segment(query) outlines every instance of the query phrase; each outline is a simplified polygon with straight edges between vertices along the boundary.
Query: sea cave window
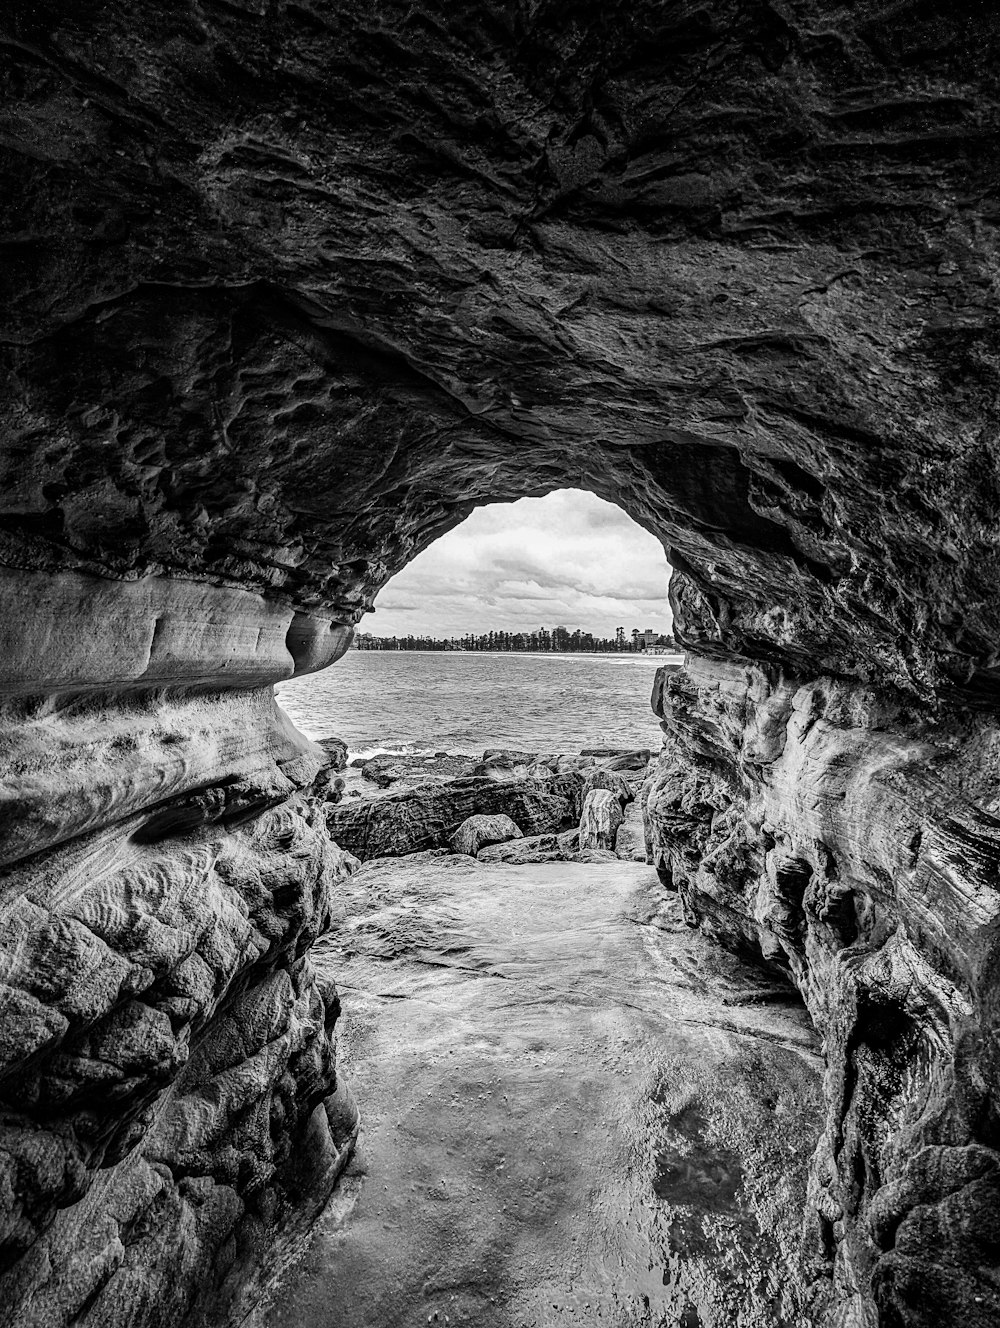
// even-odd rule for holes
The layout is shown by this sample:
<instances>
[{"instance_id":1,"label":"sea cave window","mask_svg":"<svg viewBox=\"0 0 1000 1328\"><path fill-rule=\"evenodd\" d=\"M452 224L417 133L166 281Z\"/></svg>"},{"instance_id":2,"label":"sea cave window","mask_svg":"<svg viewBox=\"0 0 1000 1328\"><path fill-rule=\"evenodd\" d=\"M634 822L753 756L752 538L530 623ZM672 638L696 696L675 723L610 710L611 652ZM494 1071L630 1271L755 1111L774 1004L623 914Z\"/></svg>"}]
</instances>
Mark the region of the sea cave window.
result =
<instances>
[{"instance_id":1,"label":"sea cave window","mask_svg":"<svg viewBox=\"0 0 1000 1328\"><path fill-rule=\"evenodd\" d=\"M567 489L541 497L484 506L424 551L383 588L370 615L360 622L354 648L335 668L279 685L278 698L300 729L312 737L341 736L354 759L394 753L440 761L442 753L472 757L495 748L566 753L594 749L657 749L661 736L648 702L655 669L677 654L666 591L669 569L660 543L616 506L585 491Z\"/></svg>"}]
</instances>

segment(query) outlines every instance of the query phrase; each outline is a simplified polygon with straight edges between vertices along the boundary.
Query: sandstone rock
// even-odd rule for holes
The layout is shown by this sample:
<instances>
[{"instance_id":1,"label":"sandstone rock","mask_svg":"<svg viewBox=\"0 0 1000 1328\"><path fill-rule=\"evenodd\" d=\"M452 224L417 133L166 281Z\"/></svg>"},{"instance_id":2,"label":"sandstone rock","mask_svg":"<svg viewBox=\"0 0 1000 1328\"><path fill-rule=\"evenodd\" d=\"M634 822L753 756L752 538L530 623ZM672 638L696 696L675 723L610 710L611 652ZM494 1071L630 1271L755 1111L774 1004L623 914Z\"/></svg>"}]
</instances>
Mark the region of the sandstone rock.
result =
<instances>
[{"instance_id":1,"label":"sandstone rock","mask_svg":"<svg viewBox=\"0 0 1000 1328\"><path fill-rule=\"evenodd\" d=\"M313 782L310 790L313 795L330 804L335 804L343 798L345 789L345 780L331 768L319 771Z\"/></svg>"},{"instance_id":2,"label":"sandstone rock","mask_svg":"<svg viewBox=\"0 0 1000 1328\"><path fill-rule=\"evenodd\" d=\"M614 771L644 772L649 764L651 754L648 749L641 749L632 752L624 753L611 758L605 762L600 762L608 769Z\"/></svg>"},{"instance_id":3,"label":"sandstone rock","mask_svg":"<svg viewBox=\"0 0 1000 1328\"><path fill-rule=\"evenodd\" d=\"M449 839L449 846L454 853L476 856L481 848L521 838L522 833L518 826L506 815L475 815L468 818L463 822Z\"/></svg>"},{"instance_id":4,"label":"sandstone rock","mask_svg":"<svg viewBox=\"0 0 1000 1328\"><path fill-rule=\"evenodd\" d=\"M333 770L338 772L344 770L347 765L348 750L346 742L338 737L329 737L316 740L316 745L321 748L328 758L329 767Z\"/></svg>"},{"instance_id":5,"label":"sandstone rock","mask_svg":"<svg viewBox=\"0 0 1000 1328\"><path fill-rule=\"evenodd\" d=\"M528 835L567 828L579 818L581 777L573 774L551 776L546 780L496 781L488 779L460 779L441 786L403 791L372 800L344 803L331 809L326 819L330 833L339 845L363 861L376 857L404 855L446 845L461 823L473 815L506 815Z\"/></svg>"},{"instance_id":6,"label":"sandstone rock","mask_svg":"<svg viewBox=\"0 0 1000 1328\"><path fill-rule=\"evenodd\" d=\"M526 864L559 861L576 861L579 856L579 831L574 829L558 834L551 833L526 837L504 843L482 848L477 855L479 861L486 863Z\"/></svg>"},{"instance_id":7,"label":"sandstone rock","mask_svg":"<svg viewBox=\"0 0 1000 1328\"><path fill-rule=\"evenodd\" d=\"M483 761L468 768L467 774L469 778L487 778L498 782L521 780L529 776L529 767L532 763L530 755L503 751L484 753Z\"/></svg>"},{"instance_id":8,"label":"sandstone rock","mask_svg":"<svg viewBox=\"0 0 1000 1328\"><path fill-rule=\"evenodd\" d=\"M595 767L595 758L578 755L565 754L558 757L556 764L556 768L559 773L564 773L574 771L583 771Z\"/></svg>"},{"instance_id":9,"label":"sandstone rock","mask_svg":"<svg viewBox=\"0 0 1000 1328\"><path fill-rule=\"evenodd\" d=\"M405 767L397 761L397 757L385 755L368 758L361 767L361 774L363 778L381 788L387 788L404 777L405 773Z\"/></svg>"},{"instance_id":10,"label":"sandstone rock","mask_svg":"<svg viewBox=\"0 0 1000 1328\"><path fill-rule=\"evenodd\" d=\"M635 795L632 787L623 775L616 771L600 767L594 767L583 772L583 792L584 798L593 789L603 789L612 792L618 799L623 809L629 803L633 801Z\"/></svg>"},{"instance_id":11,"label":"sandstone rock","mask_svg":"<svg viewBox=\"0 0 1000 1328\"><path fill-rule=\"evenodd\" d=\"M613 852L617 833L623 819L621 800L615 793L603 788L596 788L586 793L580 823L580 850L598 849Z\"/></svg>"}]
</instances>

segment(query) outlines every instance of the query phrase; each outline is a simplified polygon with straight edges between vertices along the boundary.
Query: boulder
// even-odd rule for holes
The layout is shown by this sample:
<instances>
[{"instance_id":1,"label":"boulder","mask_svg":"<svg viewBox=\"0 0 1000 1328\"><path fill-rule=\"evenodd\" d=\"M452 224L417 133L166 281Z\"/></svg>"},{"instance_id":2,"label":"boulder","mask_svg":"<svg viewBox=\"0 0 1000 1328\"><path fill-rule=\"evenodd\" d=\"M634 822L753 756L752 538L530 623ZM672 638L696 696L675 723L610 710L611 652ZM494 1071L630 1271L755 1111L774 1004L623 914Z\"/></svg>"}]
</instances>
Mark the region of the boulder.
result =
<instances>
[{"instance_id":1,"label":"boulder","mask_svg":"<svg viewBox=\"0 0 1000 1328\"><path fill-rule=\"evenodd\" d=\"M557 757L556 768L559 773L584 770L593 767L595 763L593 757L581 755L564 754Z\"/></svg>"},{"instance_id":2,"label":"boulder","mask_svg":"<svg viewBox=\"0 0 1000 1328\"><path fill-rule=\"evenodd\" d=\"M601 766L596 766L588 770L582 772L584 796L594 789L603 789L612 792L618 799L623 808L635 799L635 792L626 778L618 772Z\"/></svg>"},{"instance_id":3,"label":"boulder","mask_svg":"<svg viewBox=\"0 0 1000 1328\"><path fill-rule=\"evenodd\" d=\"M348 749L347 744L342 738L331 736L316 740L316 745L321 748L327 759L324 764L324 768L342 772L347 766Z\"/></svg>"},{"instance_id":4,"label":"boulder","mask_svg":"<svg viewBox=\"0 0 1000 1328\"><path fill-rule=\"evenodd\" d=\"M454 853L476 856L481 848L491 845L495 845L522 838L522 833L518 826L505 814L486 815L478 814L467 818L449 839L449 845Z\"/></svg>"},{"instance_id":5,"label":"boulder","mask_svg":"<svg viewBox=\"0 0 1000 1328\"><path fill-rule=\"evenodd\" d=\"M580 848L614 851L616 835L623 820L622 808L618 796L608 789L596 788L586 794L580 824Z\"/></svg>"},{"instance_id":6,"label":"boulder","mask_svg":"<svg viewBox=\"0 0 1000 1328\"><path fill-rule=\"evenodd\" d=\"M400 762L398 757L393 755L380 755L366 760L361 767L362 777L381 788L386 788L404 778L408 772L406 766Z\"/></svg>"},{"instance_id":7,"label":"boulder","mask_svg":"<svg viewBox=\"0 0 1000 1328\"><path fill-rule=\"evenodd\" d=\"M593 864L618 861L617 855L613 851L595 848L582 849L574 855L573 861Z\"/></svg>"},{"instance_id":8,"label":"boulder","mask_svg":"<svg viewBox=\"0 0 1000 1328\"><path fill-rule=\"evenodd\" d=\"M468 776L472 778L486 778L498 781L512 781L527 778L533 758L530 754L508 751L486 751L483 760L469 768Z\"/></svg>"},{"instance_id":9,"label":"boulder","mask_svg":"<svg viewBox=\"0 0 1000 1328\"><path fill-rule=\"evenodd\" d=\"M445 847L463 821L472 816L506 814L529 836L573 827L580 815L582 779L576 774L566 774L503 783L487 778L458 779L443 785L429 785L342 804L328 810L327 824L334 841L362 860L385 856L400 856L436 847Z\"/></svg>"}]
</instances>

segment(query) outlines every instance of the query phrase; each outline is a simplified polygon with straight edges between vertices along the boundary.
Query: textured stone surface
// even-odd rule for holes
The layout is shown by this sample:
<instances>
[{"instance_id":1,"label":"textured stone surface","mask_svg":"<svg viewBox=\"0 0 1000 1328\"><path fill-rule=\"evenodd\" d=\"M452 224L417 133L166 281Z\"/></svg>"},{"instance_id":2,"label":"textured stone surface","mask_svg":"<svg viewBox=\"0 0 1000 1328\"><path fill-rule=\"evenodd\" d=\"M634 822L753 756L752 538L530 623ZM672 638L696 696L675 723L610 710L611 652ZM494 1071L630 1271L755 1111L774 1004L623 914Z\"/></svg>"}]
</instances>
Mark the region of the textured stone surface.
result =
<instances>
[{"instance_id":1,"label":"textured stone surface","mask_svg":"<svg viewBox=\"0 0 1000 1328\"><path fill-rule=\"evenodd\" d=\"M677 744L648 795L660 870L676 879L689 917L794 975L826 1040L828 1110L810 1201L837 1294L836 1328L907 1325L995 1321L998 988L992 945L999 861L994 781L1000 645L996 155L1000 26L987 3L764 0L503 4L244 3L14 3L0 14L0 379L1 926L10 936L10 1069L0 1084L13 1187L3 1194L9 1258L5 1304L44 1303L47 1324L175 1321L254 1261L208 1205L196 1255L158 1264L213 1177L239 1173L230 1217L259 1193L264 1230L284 1204L259 1131L145 1208L127 1201L173 1160L143 1162L200 1051L217 1036L248 1066L260 1053L242 1004L288 973L283 999L300 1031L313 1004L300 949L320 925L340 864L304 799L319 763L271 710L267 684L334 660L384 580L480 502L581 486L623 506L670 550L677 635L691 653L689 673L664 678L656 701ZM202 853L228 870L237 919L204 918L219 894L195 887L187 931L157 912ZM273 1062L258 1102L321 1101L341 1091L317 1033L318 1078L305 1061ZM122 888L110 942L71 911ZM278 825L290 851L262 886L268 828ZM184 966L202 943L219 949L204 984ZM273 1138L299 1140L306 1125L278 1106ZM106 1271L135 1260L127 1293Z\"/></svg>"},{"instance_id":2,"label":"textured stone surface","mask_svg":"<svg viewBox=\"0 0 1000 1328\"><path fill-rule=\"evenodd\" d=\"M760 670L693 662L664 678L660 708L670 737L647 800L657 856L677 887L690 920L788 975L799 987L825 1044L828 1117L813 1166L811 1199L824 1241L833 1255L836 1292L854 1324L876 1309L881 1324L995 1323L1000 1307L996 1276L1000 1173L996 1151L998 846L1000 830L994 765L1000 737L996 719L957 722L949 712L920 715L882 693L829 679L802 684L770 677Z\"/></svg>"},{"instance_id":3,"label":"textured stone surface","mask_svg":"<svg viewBox=\"0 0 1000 1328\"><path fill-rule=\"evenodd\" d=\"M624 775L614 770L595 768L583 772L583 793L584 797L593 790L600 789L612 792L619 802L623 810L634 799L635 795L631 785Z\"/></svg>"},{"instance_id":4,"label":"textured stone surface","mask_svg":"<svg viewBox=\"0 0 1000 1328\"><path fill-rule=\"evenodd\" d=\"M580 850L595 849L614 851L617 832L623 821L622 802L615 793L605 788L595 788L586 793L583 803L579 828Z\"/></svg>"},{"instance_id":5,"label":"textured stone surface","mask_svg":"<svg viewBox=\"0 0 1000 1328\"><path fill-rule=\"evenodd\" d=\"M522 832L509 816L501 814L492 816L475 815L466 819L449 839L449 846L453 852L476 856L480 849L487 846L521 838Z\"/></svg>"},{"instance_id":6,"label":"textured stone surface","mask_svg":"<svg viewBox=\"0 0 1000 1328\"><path fill-rule=\"evenodd\" d=\"M574 773L550 776L546 779L494 780L489 777L457 779L440 786L424 786L373 799L344 802L330 810L326 821L331 835L341 846L362 861L385 856L400 856L446 846L458 828L468 817L506 815L527 835L558 831L577 823L581 808L580 777Z\"/></svg>"},{"instance_id":7,"label":"textured stone surface","mask_svg":"<svg viewBox=\"0 0 1000 1328\"><path fill-rule=\"evenodd\" d=\"M237 1312L277 1258L277 1230L316 1210L350 1151L357 1119L346 1089L338 1085L329 1033L339 1008L335 988L319 989L306 956L310 943L330 925L333 885L350 867L298 791L313 778L323 758L282 722L269 691L175 699L162 695L94 715L93 704L46 716L44 744L28 723L5 735L24 773L34 757L66 783L37 804L61 811L42 851L9 864L0 875L0 928L4 957L0 1005L0 1116L3 1206L0 1241L0 1285L14 1322L49 1327L87 1315L96 1323L198 1322ZM138 760L164 750L172 754L180 777L160 758L161 792L197 786L137 810L150 792L137 778ZM80 734L91 734L88 758L106 784L80 777ZM66 754L61 770L52 760L53 749Z\"/></svg>"},{"instance_id":8,"label":"textured stone surface","mask_svg":"<svg viewBox=\"0 0 1000 1328\"><path fill-rule=\"evenodd\" d=\"M505 843L482 848L477 855L478 860L487 863L501 863L521 865L539 863L577 861L579 854L579 831L575 829L562 832L528 836Z\"/></svg>"}]
</instances>

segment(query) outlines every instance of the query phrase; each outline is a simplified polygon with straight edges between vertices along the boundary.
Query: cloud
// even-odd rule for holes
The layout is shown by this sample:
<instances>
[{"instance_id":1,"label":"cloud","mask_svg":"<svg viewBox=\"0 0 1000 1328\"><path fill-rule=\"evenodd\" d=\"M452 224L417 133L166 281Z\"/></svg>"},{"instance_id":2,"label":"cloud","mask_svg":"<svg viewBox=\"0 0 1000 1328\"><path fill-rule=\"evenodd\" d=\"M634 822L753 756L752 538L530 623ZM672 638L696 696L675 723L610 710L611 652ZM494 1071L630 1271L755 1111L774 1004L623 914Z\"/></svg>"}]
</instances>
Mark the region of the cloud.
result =
<instances>
[{"instance_id":1,"label":"cloud","mask_svg":"<svg viewBox=\"0 0 1000 1328\"><path fill-rule=\"evenodd\" d=\"M617 626L670 630L670 614L665 592L669 570L660 543L612 504L578 490L565 490L540 498L478 508L462 525L440 539L387 584L376 600L375 613L364 618L360 629L381 635L426 634L447 636L498 629L513 631L560 625L612 636Z\"/></svg>"}]
</instances>

